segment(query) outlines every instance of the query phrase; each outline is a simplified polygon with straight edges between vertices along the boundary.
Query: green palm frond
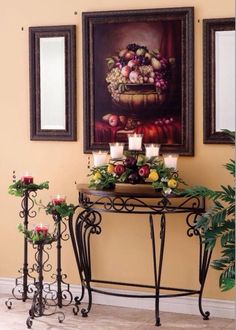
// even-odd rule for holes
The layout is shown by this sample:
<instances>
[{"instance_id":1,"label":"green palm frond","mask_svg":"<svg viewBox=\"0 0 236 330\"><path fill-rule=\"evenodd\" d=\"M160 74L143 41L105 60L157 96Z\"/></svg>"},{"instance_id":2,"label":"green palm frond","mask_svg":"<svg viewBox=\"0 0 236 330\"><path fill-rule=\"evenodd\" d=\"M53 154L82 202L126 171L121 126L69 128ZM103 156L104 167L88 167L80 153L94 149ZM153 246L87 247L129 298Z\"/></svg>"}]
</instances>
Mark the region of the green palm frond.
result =
<instances>
[{"instance_id":1,"label":"green palm frond","mask_svg":"<svg viewBox=\"0 0 236 330\"><path fill-rule=\"evenodd\" d=\"M229 229L230 226L228 226L227 229L227 231L223 230L223 232L221 238L221 245L222 247L227 246L227 245L232 243L233 245L235 242L235 228ZM235 226L233 223L231 224Z\"/></svg>"},{"instance_id":2,"label":"green palm frond","mask_svg":"<svg viewBox=\"0 0 236 330\"><path fill-rule=\"evenodd\" d=\"M222 131L226 134L228 135L228 137L233 141L231 142L235 142L235 132L233 131L231 131L227 129L223 129Z\"/></svg>"},{"instance_id":3,"label":"green palm frond","mask_svg":"<svg viewBox=\"0 0 236 330\"><path fill-rule=\"evenodd\" d=\"M214 191L207 188L203 186L193 186L195 187L190 187L185 189L184 192L185 196L188 197L195 197L200 196L211 199L212 200L216 200L221 194L221 192Z\"/></svg>"},{"instance_id":4,"label":"green palm frond","mask_svg":"<svg viewBox=\"0 0 236 330\"><path fill-rule=\"evenodd\" d=\"M202 186L198 186L185 189L184 193L187 196L195 197L199 196L204 197L212 201L213 203L212 207L207 210L204 214L200 215L197 219L196 227L201 229L202 241L207 249L213 249L218 239L220 241L221 251L221 255L216 259L212 261L211 266L215 269L221 272L219 279L219 286L222 291L226 291L232 289L235 285L235 187L221 185L221 191L214 191ZM224 166L234 178L235 176L235 161L231 159L228 163L224 165ZM235 133L226 130L223 132L227 133L235 142Z\"/></svg>"},{"instance_id":5,"label":"green palm frond","mask_svg":"<svg viewBox=\"0 0 236 330\"><path fill-rule=\"evenodd\" d=\"M226 163L224 166L230 173L232 175L235 177L235 161L231 159L230 162L231 163Z\"/></svg>"}]
</instances>

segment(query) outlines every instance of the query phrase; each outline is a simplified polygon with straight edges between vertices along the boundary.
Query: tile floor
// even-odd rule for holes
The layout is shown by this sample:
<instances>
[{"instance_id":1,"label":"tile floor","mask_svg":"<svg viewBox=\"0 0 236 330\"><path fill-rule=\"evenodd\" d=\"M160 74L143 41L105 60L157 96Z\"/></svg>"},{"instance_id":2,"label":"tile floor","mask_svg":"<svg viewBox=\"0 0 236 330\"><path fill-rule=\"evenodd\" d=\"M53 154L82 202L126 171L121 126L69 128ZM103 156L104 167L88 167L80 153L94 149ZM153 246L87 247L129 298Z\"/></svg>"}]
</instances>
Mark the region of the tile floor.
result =
<instances>
[{"instance_id":1,"label":"tile floor","mask_svg":"<svg viewBox=\"0 0 236 330\"><path fill-rule=\"evenodd\" d=\"M188 315L173 313L161 312L161 327L156 327L154 324L154 311L130 308L124 308L100 305L93 305L91 312L87 318L82 318L80 314L74 316L72 310L72 305L62 309L65 314L65 319L62 324L58 322L57 315L39 317L33 320L32 329L39 330L78 330L82 329L87 330L148 330L156 329L165 330L174 330L183 329L188 330L192 329L215 330L226 330L235 329L235 324L234 320L218 318L212 318L205 322L200 315ZM13 305L11 310L8 310L6 306L5 307L6 296L0 295L0 330L23 330L27 329L26 322L28 315L28 311L32 301L28 301L24 303L20 301L13 300Z\"/></svg>"}]
</instances>

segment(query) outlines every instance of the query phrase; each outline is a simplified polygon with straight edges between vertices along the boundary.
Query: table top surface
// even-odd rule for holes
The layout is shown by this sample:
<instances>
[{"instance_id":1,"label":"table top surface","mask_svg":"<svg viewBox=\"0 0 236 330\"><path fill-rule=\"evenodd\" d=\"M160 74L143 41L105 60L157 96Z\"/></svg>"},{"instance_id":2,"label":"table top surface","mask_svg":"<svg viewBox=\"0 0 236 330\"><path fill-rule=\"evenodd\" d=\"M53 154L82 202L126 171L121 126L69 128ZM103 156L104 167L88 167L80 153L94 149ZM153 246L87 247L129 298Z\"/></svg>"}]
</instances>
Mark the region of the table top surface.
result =
<instances>
[{"instance_id":1,"label":"table top surface","mask_svg":"<svg viewBox=\"0 0 236 330\"><path fill-rule=\"evenodd\" d=\"M107 189L99 190L94 188L90 188L89 189L88 184L77 184L77 189L79 193L82 193L90 195L99 196L113 196L115 197L120 196L124 197L151 198L162 198L165 196L162 192L158 191L155 190L151 185L152 184L138 184L134 185L128 184L117 184L114 189ZM178 198L181 196L173 194L169 194L171 195L166 195L167 198Z\"/></svg>"}]
</instances>

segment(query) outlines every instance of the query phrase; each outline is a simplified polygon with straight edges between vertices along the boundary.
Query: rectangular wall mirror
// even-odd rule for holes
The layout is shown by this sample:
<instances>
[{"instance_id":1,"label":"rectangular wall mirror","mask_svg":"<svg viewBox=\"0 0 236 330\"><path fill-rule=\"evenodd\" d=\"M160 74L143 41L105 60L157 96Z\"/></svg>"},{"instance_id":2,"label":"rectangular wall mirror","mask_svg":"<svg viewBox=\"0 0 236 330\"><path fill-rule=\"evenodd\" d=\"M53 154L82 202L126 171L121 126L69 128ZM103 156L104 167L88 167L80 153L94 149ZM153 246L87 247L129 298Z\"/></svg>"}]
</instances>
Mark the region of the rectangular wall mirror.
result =
<instances>
[{"instance_id":1,"label":"rectangular wall mirror","mask_svg":"<svg viewBox=\"0 0 236 330\"><path fill-rule=\"evenodd\" d=\"M56 140L71 141L76 140L76 38L76 32L74 24L69 26L51 26L29 27L29 47L30 69L30 124L31 140Z\"/></svg>"},{"instance_id":2,"label":"rectangular wall mirror","mask_svg":"<svg viewBox=\"0 0 236 330\"><path fill-rule=\"evenodd\" d=\"M203 98L204 112L203 124L204 132L204 143L226 144L233 143L231 139L223 132L224 128L235 132L235 18L218 18L216 19L203 19L203 52L204 78L203 82L204 92L204 100Z\"/></svg>"}]
</instances>

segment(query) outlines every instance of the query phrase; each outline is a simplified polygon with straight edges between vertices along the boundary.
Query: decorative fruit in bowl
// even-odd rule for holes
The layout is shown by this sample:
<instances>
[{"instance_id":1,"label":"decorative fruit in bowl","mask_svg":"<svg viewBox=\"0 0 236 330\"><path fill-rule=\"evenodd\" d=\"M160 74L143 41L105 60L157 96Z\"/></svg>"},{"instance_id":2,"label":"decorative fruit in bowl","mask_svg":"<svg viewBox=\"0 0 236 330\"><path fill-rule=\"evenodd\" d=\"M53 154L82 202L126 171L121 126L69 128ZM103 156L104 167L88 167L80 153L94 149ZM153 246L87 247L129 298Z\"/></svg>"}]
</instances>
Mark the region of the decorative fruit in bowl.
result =
<instances>
[{"instance_id":1,"label":"decorative fruit in bowl","mask_svg":"<svg viewBox=\"0 0 236 330\"><path fill-rule=\"evenodd\" d=\"M137 172L134 171L132 172L128 175L127 182L131 184L136 184L140 182L140 178Z\"/></svg>"},{"instance_id":2,"label":"decorative fruit in bowl","mask_svg":"<svg viewBox=\"0 0 236 330\"><path fill-rule=\"evenodd\" d=\"M148 165L144 165L140 167L138 172L139 176L143 178L147 178L149 176L150 172L150 167Z\"/></svg>"},{"instance_id":3,"label":"decorative fruit in bowl","mask_svg":"<svg viewBox=\"0 0 236 330\"><path fill-rule=\"evenodd\" d=\"M126 159L124 161L124 166L127 168L134 168L136 167L137 159L135 157L129 156L130 157L126 157Z\"/></svg>"},{"instance_id":4,"label":"decorative fruit in bowl","mask_svg":"<svg viewBox=\"0 0 236 330\"><path fill-rule=\"evenodd\" d=\"M122 108L136 113L142 111L156 109L165 101L171 78L171 68L175 61L174 58L165 59L158 50L149 51L146 46L141 46L131 42L125 49L119 51L117 55L107 58L108 72L106 78L108 86L108 90L114 102Z\"/></svg>"},{"instance_id":5,"label":"decorative fruit in bowl","mask_svg":"<svg viewBox=\"0 0 236 330\"><path fill-rule=\"evenodd\" d=\"M119 176L124 173L125 169L124 165L122 164L119 164L115 165L114 169L114 173L118 175Z\"/></svg>"}]
</instances>

